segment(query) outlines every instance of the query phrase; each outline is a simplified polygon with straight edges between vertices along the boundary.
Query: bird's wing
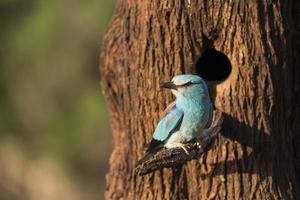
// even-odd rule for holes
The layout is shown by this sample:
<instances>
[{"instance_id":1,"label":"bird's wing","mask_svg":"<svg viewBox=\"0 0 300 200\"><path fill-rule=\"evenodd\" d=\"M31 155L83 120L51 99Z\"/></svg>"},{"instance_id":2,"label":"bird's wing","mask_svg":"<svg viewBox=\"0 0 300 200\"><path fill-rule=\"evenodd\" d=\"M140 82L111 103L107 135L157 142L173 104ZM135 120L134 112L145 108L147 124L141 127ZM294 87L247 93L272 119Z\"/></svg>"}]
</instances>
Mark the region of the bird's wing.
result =
<instances>
[{"instance_id":1,"label":"bird's wing","mask_svg":"<svg viewBox=\"0 0 300 200\"><path fill-rule=\"evenodd\" d=\"M148 151L149 151L154 148L161 144L174 132L180 127L184 113L176 107L175 103L172 108L167 111L165 115L158 124L153 135L153 138L149 146Z\"/></svg>"},{"instance_id":2,"label":"bird's wing","mask_svg":"<svg viewBox=\"0 0 300 200\"><path fill-rule=\"evenodd\" d=\"M171 103L172 106L168 106L165 112L165 114L161 120L158 124L153 135L153 137L145 154L138 162L140 164L147 160L147 159L157 151L168 138L171 134L178 130L181 124L184 113L176 107L175 103Z\"/></svg>"},{"instance_id":3,"label":"bird's wing","mask_svg":"<svg viewBox=\"0 0 300 200\"><path fill-rule=\"evenodd\" d=\"M170 103L167 107L162 113L160 116L161 118L165 117L168 112L176 105L176 101L174 101Z\"/></svg>"}]
</instances>

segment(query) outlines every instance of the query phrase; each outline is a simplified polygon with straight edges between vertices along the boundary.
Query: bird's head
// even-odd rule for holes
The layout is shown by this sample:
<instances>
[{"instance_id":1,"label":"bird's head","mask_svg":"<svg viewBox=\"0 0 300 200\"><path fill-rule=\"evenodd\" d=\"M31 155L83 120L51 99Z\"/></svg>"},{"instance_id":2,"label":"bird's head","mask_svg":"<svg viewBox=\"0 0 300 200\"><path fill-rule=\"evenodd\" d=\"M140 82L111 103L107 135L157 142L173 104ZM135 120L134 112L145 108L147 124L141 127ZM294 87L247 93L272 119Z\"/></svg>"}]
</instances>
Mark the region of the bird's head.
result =
<instances>
[{"instance_id":1,"label":"bird's head","mask_svg":"<svg viewBox=\"0 0 300 200\"><path fill-rule=\"evenodd\" d=\"M169 82L162 83L160 86L162 88L166 88L171 89L172 93L178 98L179 97L184 97L193 98L202 95L208 96L208 90L206 84L202 78L196 75L186 74L184 75L180 75L174 76L172 80Z\"/></svg>"}]
</instances>

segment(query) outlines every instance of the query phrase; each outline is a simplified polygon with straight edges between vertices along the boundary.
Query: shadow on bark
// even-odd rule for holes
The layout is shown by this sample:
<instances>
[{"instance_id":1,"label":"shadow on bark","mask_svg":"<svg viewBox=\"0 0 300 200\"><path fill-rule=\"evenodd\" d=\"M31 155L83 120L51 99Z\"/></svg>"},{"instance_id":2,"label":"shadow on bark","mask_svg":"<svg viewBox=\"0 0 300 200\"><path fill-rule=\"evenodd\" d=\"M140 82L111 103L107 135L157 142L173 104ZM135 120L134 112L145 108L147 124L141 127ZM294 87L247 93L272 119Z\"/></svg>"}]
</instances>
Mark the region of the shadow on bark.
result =
<instances>
[{"instance_id":1,"label":"shadow on bark","mask_svg":"<svg viewBox=\"0 0 300 200\"><path fill-rule=\"evenodd\" d=\"M209 174L201 175L201 179L206 179L211 178L216 176L220 176L224 175L224 173L228 175L237 173L241 175L246 174L255 175L255 179L262 181L270 177L276 181L280 187L282 191L289 191L289 182L285 181L286 168L284 168L286 162L284 157L281 161L281 158L278 154L279 148L276 144L273 137L267 133L263 131L259 130L255 127L251 127L242 122L238 122L237 120L226 114L223 114L224 116L223 128L220 134L221 138L228 139L242 146L243 156L238 159L224 161L213 164L211 172ZM237 158L237 152L235 152ZM227 130L231 130L230 132Z\"/></svg>"}]
</instances>

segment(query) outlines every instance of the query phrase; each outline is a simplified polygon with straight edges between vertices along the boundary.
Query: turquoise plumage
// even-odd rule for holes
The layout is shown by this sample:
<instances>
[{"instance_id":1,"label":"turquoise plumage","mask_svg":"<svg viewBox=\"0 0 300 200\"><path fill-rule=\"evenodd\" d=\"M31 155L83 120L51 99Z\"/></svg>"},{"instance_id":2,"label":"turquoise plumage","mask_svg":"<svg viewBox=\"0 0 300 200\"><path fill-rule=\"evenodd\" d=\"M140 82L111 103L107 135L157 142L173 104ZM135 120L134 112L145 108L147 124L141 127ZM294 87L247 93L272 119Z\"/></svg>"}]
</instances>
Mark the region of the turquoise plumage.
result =
<instances>
[{"instance_id":1,"label":"turquoise plumage","mask_svg":"<svg viewBox=\"0 0 300 200\"><path fill-rule=\"evenodd\" d=\"M176 129L181 122L183 117L183 112L176 107L176 105L172 107L172 108L158 124L153 135L153 138L157 139L155 140L163 141L167 139L170 134Z\"/></svg>"},{"instance_id":2,"label":"turquoise plumage","mask_svg":"<svg viewBox=\"0 0 300 200\"><path fill-rule=\"evenodd\" d=\"M171 148L182 147L188 155L188 152L183 144L195 138L201 138L203 131L208 128L212 120L213 109L206 84L199 76L186 74L188 75L178 75L173 78L172 81L161 84L161 87L170 89L176 98L176 102L168 106L166 113L156 127L152 140L144 156L140 159L139 163L142 163L155 153L162 147Z\"/></svg>"}]
</instances>

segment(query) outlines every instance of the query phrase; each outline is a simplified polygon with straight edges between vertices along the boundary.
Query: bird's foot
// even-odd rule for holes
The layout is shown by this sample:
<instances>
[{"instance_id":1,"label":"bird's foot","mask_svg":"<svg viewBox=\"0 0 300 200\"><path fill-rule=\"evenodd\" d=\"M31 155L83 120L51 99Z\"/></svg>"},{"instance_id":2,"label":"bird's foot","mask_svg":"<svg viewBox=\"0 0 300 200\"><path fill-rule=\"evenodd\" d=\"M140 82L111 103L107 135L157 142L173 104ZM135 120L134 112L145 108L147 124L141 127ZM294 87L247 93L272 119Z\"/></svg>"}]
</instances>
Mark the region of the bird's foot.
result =
<instances>
[{"instance_id":1,"label":"bird's foot","mask_svg":"<svg viewBox=\"0 0 300 200\"><path fill-rule=\"evenodd\" d=\"M196 144L198 149L201 149L203 144L203 139L201 138L196 138Z\"/></svg>"},{"instance_id":2,"label":"bird's foot","mask_svg":"<svg viewBox=\"0 0 300 200\"><path fill-rule=\"evenodd\" d=\"M189 155L190 155L185 145L181 143L175 143L176 146L182 148L188 156Z\"/></svg>"}]
</instances>

